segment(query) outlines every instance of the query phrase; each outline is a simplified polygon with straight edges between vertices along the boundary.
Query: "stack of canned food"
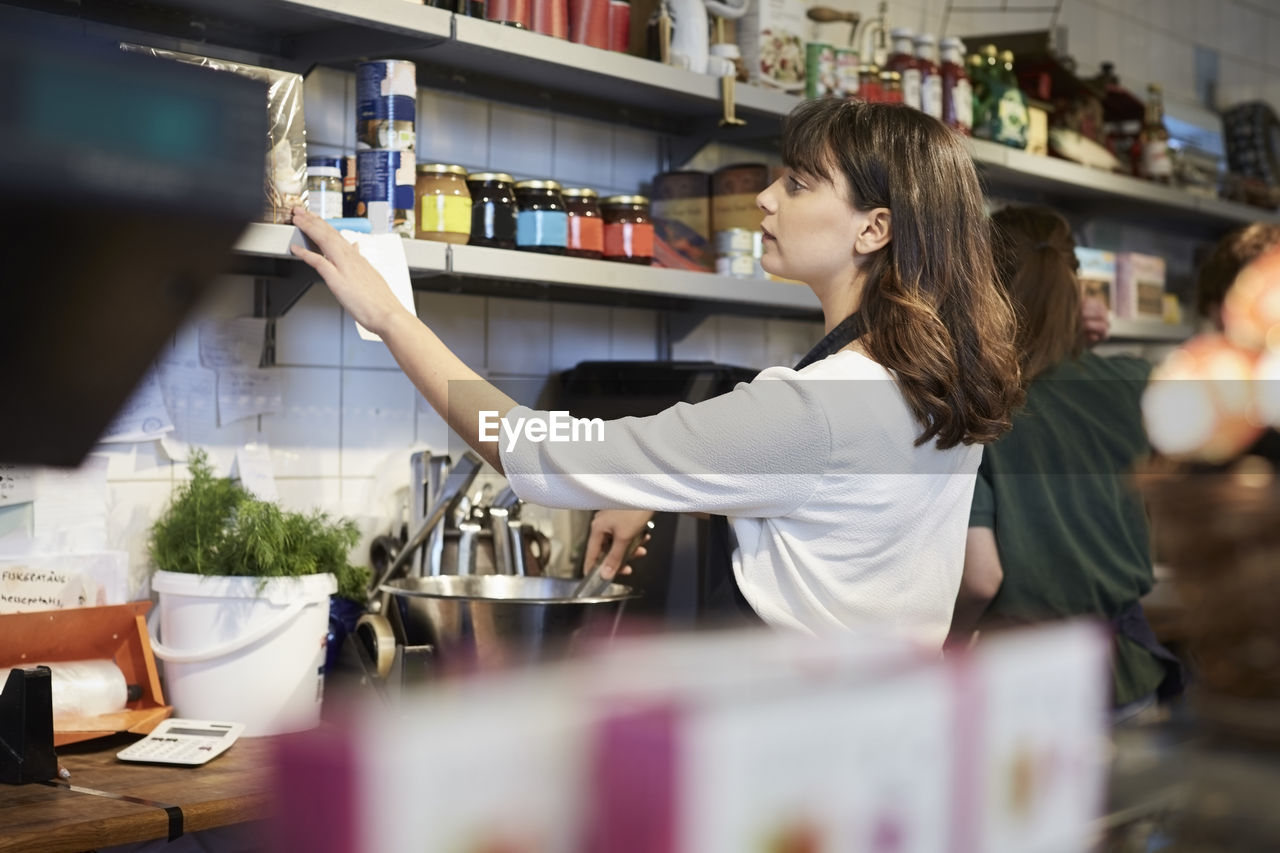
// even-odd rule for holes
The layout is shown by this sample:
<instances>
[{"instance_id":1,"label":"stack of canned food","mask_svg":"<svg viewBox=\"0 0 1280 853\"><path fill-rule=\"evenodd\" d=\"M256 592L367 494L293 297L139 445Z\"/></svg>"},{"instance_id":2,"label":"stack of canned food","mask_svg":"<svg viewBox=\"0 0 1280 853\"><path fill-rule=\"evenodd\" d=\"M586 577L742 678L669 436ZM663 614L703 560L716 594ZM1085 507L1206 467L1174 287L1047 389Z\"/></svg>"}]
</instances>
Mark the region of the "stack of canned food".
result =
<instances>
[{"instance_id":1,"label":"stack of canned food","mask_svg":"<svg viewBox=\"0 0 1280 853\"><path fill-rule=\"evenodd\" d=\"M369 218L374 233L397 233L407 237L415 236L416 67L414 63L402 60L381 60L359 63L356 74L357 126L356 140L357 214Z\"/></svg>"}]
</instances>

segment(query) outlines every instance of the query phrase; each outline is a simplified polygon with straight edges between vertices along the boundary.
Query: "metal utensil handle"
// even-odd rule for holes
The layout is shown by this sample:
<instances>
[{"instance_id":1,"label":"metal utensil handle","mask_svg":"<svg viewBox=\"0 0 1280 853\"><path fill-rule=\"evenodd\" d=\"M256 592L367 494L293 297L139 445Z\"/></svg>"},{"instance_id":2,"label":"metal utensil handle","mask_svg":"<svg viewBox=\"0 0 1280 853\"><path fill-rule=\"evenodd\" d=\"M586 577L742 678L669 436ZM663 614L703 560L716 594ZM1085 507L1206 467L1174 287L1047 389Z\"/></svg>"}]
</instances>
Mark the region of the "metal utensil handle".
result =
<instances>
[{"instance_id":1,"label":"metal utensil handle","mask_svg":"<svg viewBox=\"0 0 1280 853\"><path fill-rule=\"evenodd\" d=\"M508 518L507 525L509 536L509 550L512 563L513 574L517 576L523 576L527 575L524 550L523 523L517 519Z\"/></svg>"},{"instance_id":2,"label":"metal utensil handle","mask_svg":"<svg viewBox=\"0 0 1280 853\"><path fill-rule=\"evenodd\" d=\"M613 582L613 578L603 578L602 572L608 554L605 550L598 558L591 571L587 573L575 588L573 597L595 597L604 593ZM649 521L628 543L619 566L619 570L624 567L646 536L651 533L654 527L653 522Z\"/></svg>"},{"instance_id":3,"label":"metal utensil handle","mask_svg":"<svg viewBox=\"0 0 1280 853\"><path fill-rule=\"evenodd\" d=\"M403 549L387 569L376 578L370 590L370 601L377 597L379 588L398 573L429 537L431 532L470 485L484 463L476 454L469 452L461 457L442 486L436 504L428 516L410 538Z\"/></svg>"},{"instance_id":4,"label":"metal utensil handle","mask_svg":"<svg viewBox=\"0 0 1280 853\"><path fill-rule=\"evenodd\" d=\"M488 510L488 514L494 560L495 572L506 575L515 575L514 564L512 560L510 536L508 528L509 510L505 508L491 505Z\"/></svg>"}]
</instances>

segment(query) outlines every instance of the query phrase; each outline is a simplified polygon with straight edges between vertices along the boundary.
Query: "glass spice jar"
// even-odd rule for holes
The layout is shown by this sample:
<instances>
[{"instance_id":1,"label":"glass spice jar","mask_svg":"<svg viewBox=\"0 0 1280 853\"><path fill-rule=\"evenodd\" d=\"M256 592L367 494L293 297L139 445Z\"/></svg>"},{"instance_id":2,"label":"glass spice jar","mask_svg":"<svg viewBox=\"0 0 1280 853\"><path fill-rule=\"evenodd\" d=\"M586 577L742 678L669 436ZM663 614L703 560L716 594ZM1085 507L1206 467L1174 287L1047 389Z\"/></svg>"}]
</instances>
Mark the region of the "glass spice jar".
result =
<instances>
[{"instance_id":1,"label":"glass spice jar","mask_svg":"<svg viewBox=\"0 0 1280 853\"><path fill-rule=\"evenodd\" d=\"M649 199L638 194L606 197L601 203L604 225L604 259L646 265L652 264L654 252L654 226L650 218Z\"/></svg>"},{"instance_id":2,"label":"glass spice jar","mask_svg":"<svg viewBox=\"0 0 1280 853\"><path fill-rule=\"evenodd\" d=\"M312 157L307 159L307 207L309 211L323 219L339 218L343 216L343 186L339 159L335 157Z\"/></svg>"},{"instance_id":3,"label":"glass spice jar","mask_svg":"<svg viewBox=\"0 0 1280 853\"><path fill-rule=\"evenodd\" d=\"M470 193L466 183L467 172L463 166L443 164L422 164L417 166L416 192L418 197L417 238L455 244L466 244L470 238L472 219L472 206Z\"/></svg>"},{"instance_id":4,"label":"glass spice jar","mask_svg":"<svg viewBox=\"0 0 1280 853\"><path fill-rule=\"evenodd\" d=\"M517 219L517 205L513 187L514 181L511 175L504 173L483 172L468 174L466 183L471 199L471 223L469 245L511 249L516 249Z\"/></svg>"},{"instance_id":5,"label":"glass spice jar","mask_svg":"<svg viewBox=\"0 0 1280 853\"><path fill-rule=\"evenodd\" d=\"M515 185L518 213L517 217L516 248L521 250L563 255L567 252L568 218L561 195L561 185L554 181L529 180L520 182Z\"/></svg>"},{"instance_id":6,"label":"glass spice jar","mask_svg":"<svg viewBox=\"0 0 1280 853\"><path fill-rule=\"evenodd\" d=\"M603 257L604 240L603 235L603 223L598 194L595 190L584 188L564 188L561 193L568 218L567 255L573 257L599 259Z\"/></svg>"},{"instance_id":7,"label":"glass spice jar","mask_svg":"<svg viewBox=\"0 0 1280 853\"><path fill-rule=\"evenodd\" d=\"M880 72L880 79L882 100L888 103L904 103L904 92L901 72L889 70Z\"/></svg>"}]
</instances>

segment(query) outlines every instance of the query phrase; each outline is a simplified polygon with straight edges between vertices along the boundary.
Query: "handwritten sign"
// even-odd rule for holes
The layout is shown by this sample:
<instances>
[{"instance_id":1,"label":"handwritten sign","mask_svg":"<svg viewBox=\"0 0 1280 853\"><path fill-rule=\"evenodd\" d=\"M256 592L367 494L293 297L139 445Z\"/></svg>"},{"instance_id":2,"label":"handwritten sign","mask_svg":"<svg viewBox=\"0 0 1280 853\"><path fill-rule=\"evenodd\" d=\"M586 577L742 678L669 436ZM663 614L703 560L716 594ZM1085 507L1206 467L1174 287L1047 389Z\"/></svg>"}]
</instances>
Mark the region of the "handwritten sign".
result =
<instances>
[{"instance_id":1,"label":"handwritten sign","mask_svg":"<svg viewBox=\"0 0 1280 853\"><path fill-rule=\"evenodd\" d=\"M136 442L153 440L175 429L165 404L159 377L153 368L147 373L111 423L99 439L103 443Z\"/></svg>"},{"instance_id":2,"label":"handwritten sign","mask_svg":"<svg viewBox=\"0 0 1280 853\"><path fill-rule=\"evenodd\" d=\"M266 318L241 317L227 320L208 320L199 326L199 354L201 366L212 368L257 368L260 364L264 346Z\"/></svg>"},{"instance_id":3,"label":"handwritten sign","mask_svg":"<svg viewBox=\"0 0 1280 853\"><path fill-rule=\"evenodd\" d=\"M269 448L265 443L258 442L248 444L238 449L235 458L235 474L246 489L259 499L266 501L277 501L278 495Z\"/></svg>"},{"instance_id":4,"label":"handwritten sign","mask_svg":"<svg viewBox=\"0 0 1280 853\"><path fill-rule=\"evenodd\" d=\"M0 613L9 613L122 603L128 599L128 553L121 551L106 551L92 554L34 554L23 557L0 560Z\"/></svg>"},{"instance_id":5,"label":"handwritten sign","mask_svg":"<svg viewBox=\"0 0 1280 853\"><path fill-rule=\"evenodd\" d=\"M262 369L242 370L229 369L218 371L217 388L218 422L220 427L244 418L264 414L283 412L282 376L278 373Z\"/></svg>"},{"instance_id":6,"label":"handwritten sign","mask_svg":"<svg viewBox=\"0 0 1280 853\"><path fill-rule=\"evenodd\" d=\"M0 463L0 506L10 505L30 502L34 499L35 487L35 474L33 470L6 463Z\"/></svg>"}]
</instances>

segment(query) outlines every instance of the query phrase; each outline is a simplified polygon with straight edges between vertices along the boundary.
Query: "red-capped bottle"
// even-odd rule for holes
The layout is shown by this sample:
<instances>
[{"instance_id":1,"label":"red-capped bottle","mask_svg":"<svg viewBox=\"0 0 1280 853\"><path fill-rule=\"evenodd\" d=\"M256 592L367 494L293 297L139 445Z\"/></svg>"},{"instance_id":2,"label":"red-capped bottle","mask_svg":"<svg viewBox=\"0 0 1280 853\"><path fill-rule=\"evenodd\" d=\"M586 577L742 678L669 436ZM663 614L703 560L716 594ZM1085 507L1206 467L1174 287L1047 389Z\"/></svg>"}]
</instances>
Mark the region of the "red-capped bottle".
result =
<instances>
[{"instance_id":1,"label":"red-capped bottle","mask_svg":"<svg viewBox=\"0 0 1280 853\"><path fill-rule=\"evenodd\" d=\"M942 119L944 123L966 136L971 135L973 110L972 99L972 85L966 72L963 61L965 46L959 38L949 37L941 41L942 57L940 72L942 83Z\"/></svg>"},{"instance_id":2,"label":"red-capped bottle","mask_svg":"<svg viewBox=\"0 0 1280 853\"><path fill-rule=\"evenodd\" d=\"M936 42L934 36L928 33L922 33L914 38L917 62L920 74L921 110L937 119L942 120L942 83L939 66L936 61Z\"/></svg>"},{"instance_id":3,"label":"red-capped bottle","mask_svg":"<svg viewBox=\"0 0 1280 853\"><path fill-rule=\"evenodd\" d=\"M901 76L902 92L902 102L917 109L921 109L921 73L915 54L912 31L905 28L895 28L890 33L893 43L893 50L886 62L885 70L898 72Z\"/></svg>"}]
</instances>

